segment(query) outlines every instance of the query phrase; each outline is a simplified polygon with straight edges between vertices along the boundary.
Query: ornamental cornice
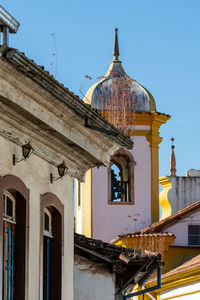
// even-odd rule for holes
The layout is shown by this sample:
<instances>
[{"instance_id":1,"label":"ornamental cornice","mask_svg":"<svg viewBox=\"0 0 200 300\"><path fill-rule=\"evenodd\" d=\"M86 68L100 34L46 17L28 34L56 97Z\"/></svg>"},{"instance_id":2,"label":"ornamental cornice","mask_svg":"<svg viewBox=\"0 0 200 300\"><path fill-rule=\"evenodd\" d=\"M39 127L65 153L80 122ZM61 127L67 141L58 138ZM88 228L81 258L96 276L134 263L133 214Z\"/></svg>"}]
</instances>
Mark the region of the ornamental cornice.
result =
<instances>
[{"instance_id":1,"label":"ornamental cornice","mask_svg":"<svg viewBox=\"0 0 200 300\"><path fill-rule=\"evenodd\" d=\"M102 164L108 165L111 155L120 148L120 145L102 133L94 132L89 129L84 127L84 120L71 109L67 107L65 103L58 100L42 88L21 73L17 71L7 63L6 64L0 60L0 98L1 106L0 110L1 120L1 129L0 134L18 144L22 144L26 141L31 141L35 150L35 154L52 163L57 164L64 160L72 175L82 180L86 171L90 168Z\"/></svg>"}]
</instances>

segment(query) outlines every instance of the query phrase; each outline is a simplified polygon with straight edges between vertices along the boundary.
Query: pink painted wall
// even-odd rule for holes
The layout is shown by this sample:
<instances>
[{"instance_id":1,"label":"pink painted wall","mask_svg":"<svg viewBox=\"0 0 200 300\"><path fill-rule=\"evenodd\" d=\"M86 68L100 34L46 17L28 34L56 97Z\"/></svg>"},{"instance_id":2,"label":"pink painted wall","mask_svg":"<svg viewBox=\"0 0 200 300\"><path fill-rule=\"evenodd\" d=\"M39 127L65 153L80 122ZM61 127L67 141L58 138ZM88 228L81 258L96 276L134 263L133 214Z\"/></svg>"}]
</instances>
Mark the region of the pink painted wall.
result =
<instances>
[{"instance_id":1,"label":"pink painted wall","mask_svg":"<svg viewBox=\"0 0 200 300\"><path fill-rule=\"evenodd\" d=\"M93 237L108 242L115 238L120 234L136 231L143 228L151 223L151 211L150 207L151 195L151 150L145 136L136 136L134 139L134 148L130 151L133 155L136 165L134 171L135 201L135 205L108 205L108 171L106 167L96 168L92 169L92 188L93 210Z\"/></svg>"},{"instance_id":2,"label":"pink painted wall","mask_svg":"<svg viewBox=\"0 0 200 300\"><path fill-rule=\"evenodd\" d=\"M174 235L175 233L176 238L173 244L175 246L188 246L188 225L200 225L200 209L197 210L197 211L188 215L184 217L179 220L174 224L170 226L164 228L163 232L172 232Z\"/></svg>"}]
</instances>

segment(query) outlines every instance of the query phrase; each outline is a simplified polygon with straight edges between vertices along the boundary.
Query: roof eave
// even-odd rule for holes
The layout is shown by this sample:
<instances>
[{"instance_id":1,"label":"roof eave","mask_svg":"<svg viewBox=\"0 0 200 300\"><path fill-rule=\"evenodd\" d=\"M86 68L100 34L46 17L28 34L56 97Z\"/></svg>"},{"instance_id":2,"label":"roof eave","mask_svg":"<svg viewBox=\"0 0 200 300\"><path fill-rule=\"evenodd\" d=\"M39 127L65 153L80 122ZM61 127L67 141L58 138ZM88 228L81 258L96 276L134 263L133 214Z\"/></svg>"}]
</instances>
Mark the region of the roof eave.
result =
<instances>
[{"instance_id":1,"label":"roof eave","mask_svg":"<svg viewBox=\"0 0 200 300\"><path fill-rule=\"evenodd\" d=\"M132 149L133 143L130 138L125 135L108 122L101 116L90 106L85 104L79 97L75 95L66 88L51 76L44 70L16 49L9 49L4 53L4 57L13 65L19 70L23 72L51 93L61 101L71 108L84 118L87 118L94 122L101 128L115 133L115 135L109 135L109 137L121 146L128 149ZM102 133L107 134L108 133Z\"/></svg>"}]
</instances>

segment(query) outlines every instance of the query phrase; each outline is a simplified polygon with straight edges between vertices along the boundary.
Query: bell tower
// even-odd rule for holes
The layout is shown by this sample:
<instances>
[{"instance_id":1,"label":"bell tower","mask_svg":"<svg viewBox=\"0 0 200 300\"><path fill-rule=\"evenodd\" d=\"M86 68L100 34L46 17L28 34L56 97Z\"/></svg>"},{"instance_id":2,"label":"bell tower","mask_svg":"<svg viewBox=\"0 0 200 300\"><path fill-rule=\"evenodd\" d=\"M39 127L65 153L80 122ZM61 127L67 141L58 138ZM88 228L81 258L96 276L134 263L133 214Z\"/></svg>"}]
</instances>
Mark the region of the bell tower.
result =
<instances>
[{"instance_id":1,"label":"bell tower","mask_svg":"<svg viewBox=\"0 0 200 300\"><path fill-rule=\"evenodd\" d=\"M159 129L162 124L166 123L170 116L156 111L156 104L154 99L150 92L126 74L119 59L118 31L115 28L115 33L113 53L113 59L105 76L97 83L90 87L85 96L84 101L96 108L101 115L116 127L130 136L134 143L133 150L120 149L111 159L110 168L102 167L92 169L87 172L85 183L76 182L76 232L84 234L89 237L100 239L108 242L115 238L117 235L139 230L155 221L159 220L159 145L163 139L160 136Z\"/></svg>"}]
</instances>

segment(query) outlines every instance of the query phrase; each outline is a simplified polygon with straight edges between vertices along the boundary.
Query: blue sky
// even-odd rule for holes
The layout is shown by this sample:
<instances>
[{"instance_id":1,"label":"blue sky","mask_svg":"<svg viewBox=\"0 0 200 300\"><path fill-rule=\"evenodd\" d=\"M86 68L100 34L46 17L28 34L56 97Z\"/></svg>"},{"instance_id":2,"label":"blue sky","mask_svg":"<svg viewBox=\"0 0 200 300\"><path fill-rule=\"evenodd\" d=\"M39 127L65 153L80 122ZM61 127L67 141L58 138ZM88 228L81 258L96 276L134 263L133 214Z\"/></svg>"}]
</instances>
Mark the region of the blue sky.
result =
<instances>
[{"instance_id":1,"label":"blue sky","mask_svg":"<svg viewBox=\"0 0 200 300\"><path fill-rule=\"evenodd\" d=\"M2 0L1 5L11 13L21 24L18 33L10 37L10 46L17 48L25 53L29 58L34 59L36 63L43 65L53 74L55 70L54 57L54 45L51 33L55 34L57 54L57 79L74 92L82 97L79 92L79 88L86 73L93 78L83 92L101 76L105 74L112 58L112 51L115 26L119 28L120 59L127 74L148 89L153 95L156 101L158 111L172 116L171 120L161 128L161 134L163 141L160 147L160 176L169 175L170 139L173 135L175 139L177 166L177 175L185 175L186 171L192 168L200 169L199 151L200 145L199 133L200 97L199 93L200 79L200 0L142 0L110 1L80 0L68 1L64 0L52 1L26 1L22 0L14 1L6 1Z\"/></svg>"}]
</instances>

